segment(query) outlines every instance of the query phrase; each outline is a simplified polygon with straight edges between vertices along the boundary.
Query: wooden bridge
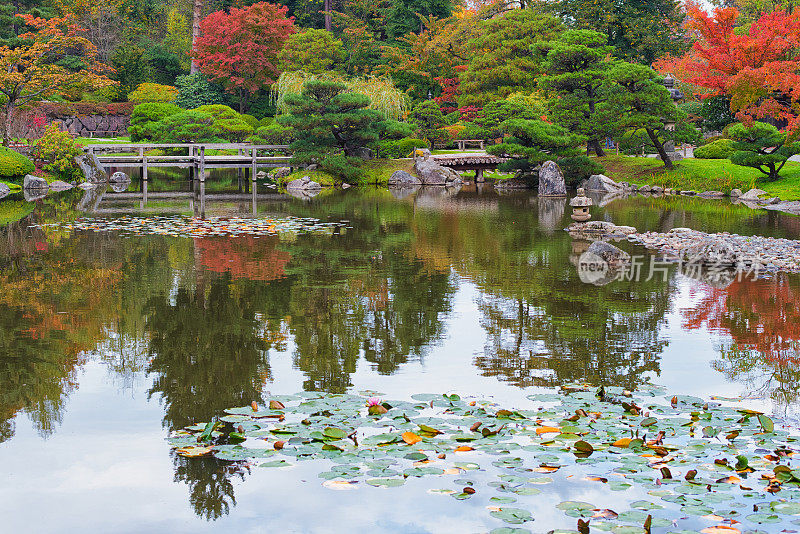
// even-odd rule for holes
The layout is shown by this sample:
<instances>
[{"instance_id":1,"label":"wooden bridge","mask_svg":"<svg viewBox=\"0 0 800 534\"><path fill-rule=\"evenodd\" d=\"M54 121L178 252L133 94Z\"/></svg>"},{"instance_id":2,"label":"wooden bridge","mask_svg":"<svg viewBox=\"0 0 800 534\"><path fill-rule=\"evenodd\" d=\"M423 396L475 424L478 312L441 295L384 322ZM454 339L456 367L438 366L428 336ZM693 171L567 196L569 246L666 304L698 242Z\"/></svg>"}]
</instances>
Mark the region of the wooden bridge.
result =
<instances>
[{"instance_id":1,"label":"wooden bridge","mask_svg":"<svg viewBox=\"0 0 800 534\"><path fill-rule=\"evenodd\" d=\"M291 156L276 156L275 153L287 153L289 145L256 145L239 143L133 144L88 144L83 150L96 158L104 168L142 168L142 181L148 181L148 167L169 167L190 168L196 170L196 178L202 182L206 180L205 169L231 168L250 169L250 180L255 180L259 168L272 168L289 166ZM147 154L154 150L171 152L186 151L186 153L177 155ZM238 152L235 154L207 154L207 151Z\"/></svg>"},{"instance_id":2,"label":"wooden bridge","mask_svg":"<svg viewBox=\"0 0 800 534\"><path fill-rule=\"evenodd\" d=\"M480 183L485 181L484 176L484 170L493 170L497 169L498 165L506 161L506 158L494 156L484 153L462 153L458 154L445 154L431 156L435 161L441 165L457 171L475 170L475 182Z\"/></svg>"}]
</instances>

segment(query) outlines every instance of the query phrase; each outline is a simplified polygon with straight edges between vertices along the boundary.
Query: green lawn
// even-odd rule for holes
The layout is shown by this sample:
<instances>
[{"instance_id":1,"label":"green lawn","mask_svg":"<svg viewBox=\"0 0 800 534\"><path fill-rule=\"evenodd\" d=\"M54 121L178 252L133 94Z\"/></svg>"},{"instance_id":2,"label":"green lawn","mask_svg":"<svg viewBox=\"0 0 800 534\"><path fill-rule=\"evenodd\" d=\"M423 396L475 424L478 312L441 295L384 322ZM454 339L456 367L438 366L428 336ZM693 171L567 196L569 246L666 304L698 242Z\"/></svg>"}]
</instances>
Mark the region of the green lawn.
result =
<instances>
[{"instance_id":1,"label":"green lawn","mask_svg":"<svg viewBox=\"0 0 800 534\"><path fill-rule=\"evenodd\" d=\"M667 170L661 161L650 158L611 155L597 160L606 168L606 175L617 181L626 181L639 185L657 185L667 188L702 191L709 190L717 190L727 193L736 188L746 191L755 186L785 200L800 200L800 163L788 162L782 171L780 180L773 182L763 180L764 175L754 169L735 165L728 160L708 160L688 158L675 163L675 169Z\"/></svg>"},{"instance_id":2,"label":"green lawn","mask_svg":"<svg viewBox=\"0 0 800 534\"><path fill-rule=\"evenodd\" d=\"M363 165L364 171L364 175L360 183L372 185L382 185L387 183L390 176L397 170L402 170L411 173L413 166L413 160L409 159L377 159L365 162ZM333 186L337 181L333 176L323 171L310 171L301 169L294 172L282 180L282 184L290 181L307 176L324 186Z\"/></svg>"}]
</instances>

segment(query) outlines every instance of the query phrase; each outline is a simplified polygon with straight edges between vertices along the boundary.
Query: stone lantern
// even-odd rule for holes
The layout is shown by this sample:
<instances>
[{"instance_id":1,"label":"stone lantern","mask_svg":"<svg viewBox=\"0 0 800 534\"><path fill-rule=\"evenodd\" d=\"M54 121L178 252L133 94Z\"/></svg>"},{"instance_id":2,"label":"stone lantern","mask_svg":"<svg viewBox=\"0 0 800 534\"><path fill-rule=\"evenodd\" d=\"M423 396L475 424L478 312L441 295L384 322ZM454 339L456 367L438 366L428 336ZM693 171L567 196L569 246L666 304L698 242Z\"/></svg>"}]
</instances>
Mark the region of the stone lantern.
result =
<instances>
[{"instance_id":1,"label":"stone lantern","mask_svg":"<svg viewBox=\"0 0 800 534\"><path fill-rule=\"evenodd\" d=\"M571 216L572 219L578 222L586 222L591 218L591 214L589 212L589 207L593 205L592 199L586 196L583 188L578 188L577 192L577 196L570 200L570 204L573 208L573 212Z\"/></svg>"}]
</instances>

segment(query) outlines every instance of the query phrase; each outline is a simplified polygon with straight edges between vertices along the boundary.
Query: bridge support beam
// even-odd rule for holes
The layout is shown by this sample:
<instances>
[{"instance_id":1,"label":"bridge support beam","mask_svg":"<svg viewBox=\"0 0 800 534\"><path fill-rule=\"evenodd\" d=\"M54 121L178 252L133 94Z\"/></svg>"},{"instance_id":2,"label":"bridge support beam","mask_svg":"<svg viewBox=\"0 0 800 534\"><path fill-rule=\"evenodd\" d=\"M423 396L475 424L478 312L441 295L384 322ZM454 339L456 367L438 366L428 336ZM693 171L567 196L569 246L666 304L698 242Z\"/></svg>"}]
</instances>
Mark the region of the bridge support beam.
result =
<instances>
[{"instance_id":1,"label":"bridge support beam","mask_svg":"<svg viewBox=\"0 0 800 534\"><path fill-rule=\"evenodd\" d=\"M482 183L485 181L484 174L484 170L483 168L479 168L475 170L475 182L478 183Z\"/></svg>"}]
</instances>

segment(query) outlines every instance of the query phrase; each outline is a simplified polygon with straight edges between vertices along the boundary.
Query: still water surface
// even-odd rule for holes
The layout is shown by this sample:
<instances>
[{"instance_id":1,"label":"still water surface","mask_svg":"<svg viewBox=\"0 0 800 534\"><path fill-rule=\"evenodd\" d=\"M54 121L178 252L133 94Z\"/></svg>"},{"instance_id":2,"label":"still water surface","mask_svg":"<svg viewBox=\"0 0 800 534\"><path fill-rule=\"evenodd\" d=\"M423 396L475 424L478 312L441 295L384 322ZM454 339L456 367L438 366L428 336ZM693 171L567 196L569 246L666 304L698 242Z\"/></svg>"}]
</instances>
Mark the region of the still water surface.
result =
<instances>
[{"instance_id":1,"label":"still water surface","mask_svg":"<svg viewBox=\"0 0 800 534\"><path fill-rule=\"evenodd\" d=\"M437 189L396 196L384 190L332 191L312 200L266 198L255 207L259 217L309 217L345 224L339 232L320 234L194 239L165 236L125 237L113 232L65 231L37 225L77 219L80 191L38 202L30 215L0 228L0 508L3 532L355 532L477 532L490 530L483 507L422 495L412 480L401 489L335 493L320 486L316 467L300 465L292 470L238 470L215 460L189 460L172 454L164 438L170 431L279 392L376 390L393 399L421 392L476 394L514 404L536 389L574 382L627 386L650 381L686 395L748 396L750 405L795 423L800 382L800 276L783 276L716 287L682 275L674 267L647 280L619 281L600 287L580 283L573 262L578 252L563 229L570 221L566 201L466 188L455 195ZM594 209L594 217L651 231L686 226L697 229L800 238L800 219L701 199L650 199L638 197ZM206 216L252 215L253 204L247 200L205 201ZM155 199L146 206L148 213L196 212L192 199ZM105 205L103 217L143 210L140 201L125 199ZM536 527L568 526L544 499ZM555 495L554 500L598 497L603 490L587 483L581 494ZM29 209L13 199L0 204L0 214ZM633 255L645 252L623 243Z\"/></svg>"}]
</instances>

